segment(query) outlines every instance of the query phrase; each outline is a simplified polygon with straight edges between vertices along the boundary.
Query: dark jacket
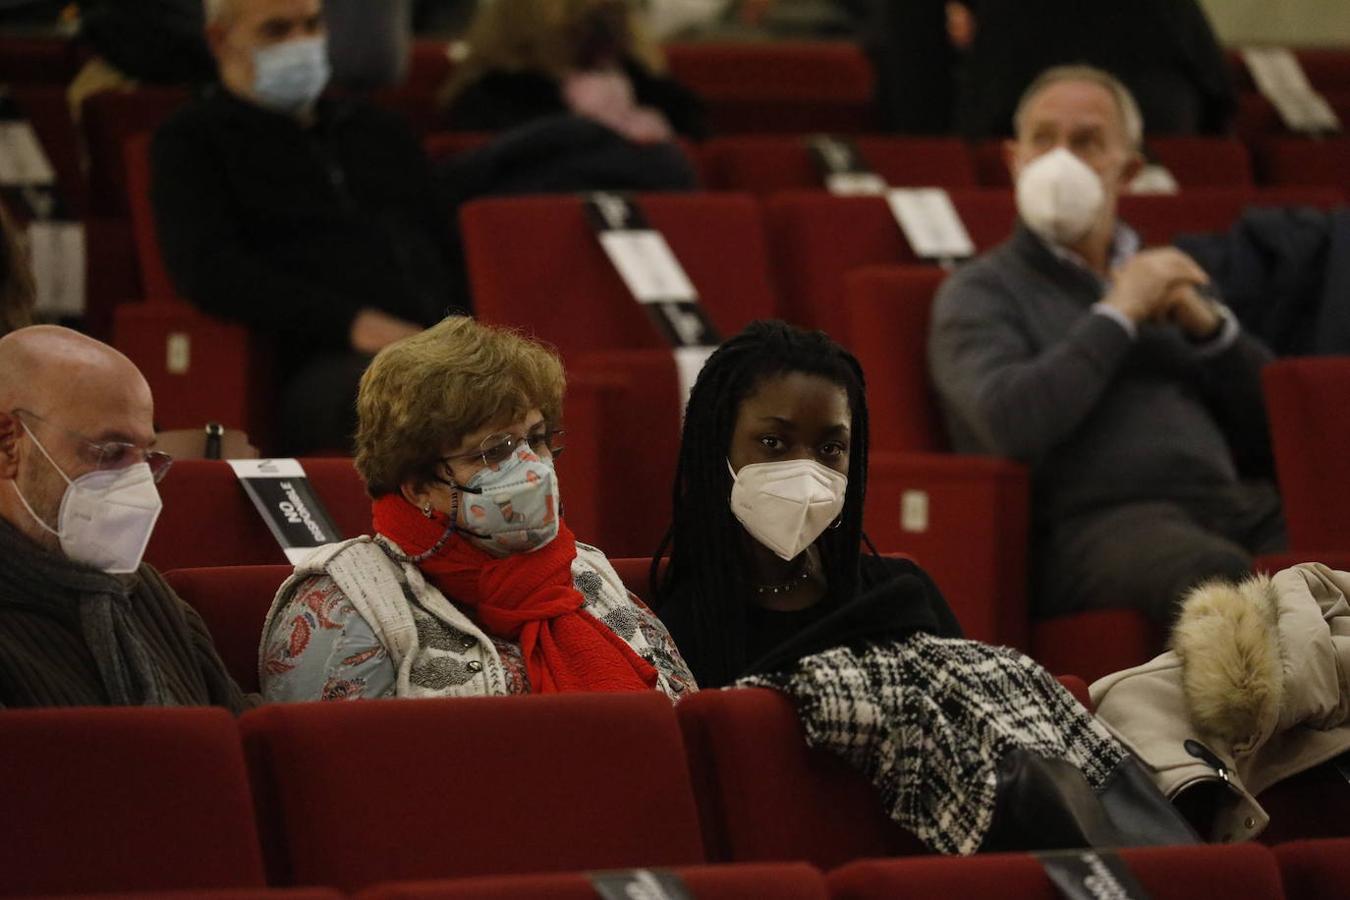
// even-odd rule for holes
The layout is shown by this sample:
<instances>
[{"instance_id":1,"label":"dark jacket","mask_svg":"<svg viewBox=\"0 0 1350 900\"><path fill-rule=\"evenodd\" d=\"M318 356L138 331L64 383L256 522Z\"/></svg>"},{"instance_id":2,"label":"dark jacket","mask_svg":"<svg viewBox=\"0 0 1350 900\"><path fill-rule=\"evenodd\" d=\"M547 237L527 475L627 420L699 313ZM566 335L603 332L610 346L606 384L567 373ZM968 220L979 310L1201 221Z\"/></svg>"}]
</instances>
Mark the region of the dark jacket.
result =
<instances>
[{"instance_id":1,"label":"dark jacket","mask_svg":"<svg viewBox=\"0 0 1350 900\"><path fill-rule=\"evenodd\" d=\"M443 127L453 131L492 132L509 130L541 118L571 113L559 82L545 73L489 71L460 92L442 112ZM686 138L701 139L707 135L704 106L698 96L673 79L651 73L639 64L629 61L622 66L632 85L636 102L660 111L679 135Z\"/></svg>"},{"instance_id":2,"label":"dark jacket","mask_svg":"<svg viewBox=\"0 0 1350 900\"><path fill-rule=\"evenodd\" d=\"M1216 281L1227 303L1249 331L1262 339L1278 355L1350 354L1350 209L1327 213L1313 208L1257 208L1247 211L1227 234L1193 235L1177 239L1177 246L1194 257Z\"/></svg>"},{"instance_id":3,"label":"dark jacket","mask_svg":"<svg viewBox=\"0 0 1350 900\"><path fill-rule=\"evenodd\" d=\"M961 62L958 77L956 126L968 139L1010 134L1012 116L1019 97L1038 73L1051 66L1084 62L1114 73L1132 91L1142 110L1146 134L1223 133L1236 104L1225 58L1197 0L978 0L972 3L977 25L974 43Z\"/></svg>"},{"instance_id":4,"label":"dark jacket","mask_svg":"<svg viewBox=\"0 0 1350 900\"><path fill-rule=\"evenodd\" d=\"M350 326L359 308L374 307L416 324L431 325L462 303L447 247L447 217L437 199L428 163L405 124L394 115L363 103L321 100L313 128L238 99L215 87L200 100L179 112L156 133L153 146L153 199L160 246L178 291L202 310L282 338L289 363L319 351L348 351Z\"/></svg>"},{"instance_id":5,"label":"dark jacket","mask_svg":"<svg viewBox=\"0 0 1350 900\"><path fill-rule=\"evenodd\" d=\"M80 36L101 56L122 73L138 80L164 84L204 84L216 79L216 66L204 36L203 0L80 0Z\"/></svg>"},{"instance_id":6,"label":"dark jacket","mask_svg":"<svg viewBox=\"0 0 1350 900\"><path fill-rule=\"evenodd\" d=\"M690 598L676 585L657 611L701 688L721 687L741 676L771 671L788 666L800 658L836 646L872 640L901 639L919 631L942 637L961 637L960 625L931 578L913 561L866 555L861 557L858 595L843 603L824 602L795 613L774 613L747 605L747 669L730 678L723 678L709 648L700 645Z\"/></svg>"}]
</instances>

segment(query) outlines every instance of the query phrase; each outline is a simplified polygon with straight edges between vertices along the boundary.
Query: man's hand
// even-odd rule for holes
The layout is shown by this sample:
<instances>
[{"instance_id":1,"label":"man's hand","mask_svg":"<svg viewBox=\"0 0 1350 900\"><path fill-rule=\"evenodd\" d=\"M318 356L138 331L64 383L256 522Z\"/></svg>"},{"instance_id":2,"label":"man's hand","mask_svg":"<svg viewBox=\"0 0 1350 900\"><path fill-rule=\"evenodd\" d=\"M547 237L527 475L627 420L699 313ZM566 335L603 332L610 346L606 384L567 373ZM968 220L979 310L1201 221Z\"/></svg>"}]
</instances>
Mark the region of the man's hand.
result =
<instances>
[{"instance_id":1,"label":"man's hand","mask_svg":"<svg viewBox=\"0 0 1350 900\"><path fill-rule=\"evenodd\" d=\"M1180 303L1186 303L1186 310L1177 314L1179 323L1193 319L1189 301L1178 298L1191 297L1202 303L1194 288L1208 283L1208 275L1189 256L1173 248L1156 248L1140 252L1114 272L1113 285L1102 302L1122 313L1135 323L1161 319L1172 314L1172 308ZM1198 314L1194 324L1200 325Z\"/></svg>"},{"instance_id":2,"label":"man's hand","mask_svg":"<svg viewBox=\"0 0 1350 900\"><path fill-rule=\"evenodd\" d=\"M352 322L350 333L351 348L361 353L374 354L393 342L420 332L422 328L373 308L362 308Z\"/></svg>"},{"instance_id":3,"label":"man's hand","mask_svg":"<svg viewBox=\"0 0 1350 900\"><path fill-rule=\"evenodd\" d=\"M1168 295L1168 302L1165 314L1167 320L1175 324L1193 340L1201 341L1215 336L1224 321L1218 303L1198 291L1190 284L1176 286Z\"/></svg>"}]
</instances>

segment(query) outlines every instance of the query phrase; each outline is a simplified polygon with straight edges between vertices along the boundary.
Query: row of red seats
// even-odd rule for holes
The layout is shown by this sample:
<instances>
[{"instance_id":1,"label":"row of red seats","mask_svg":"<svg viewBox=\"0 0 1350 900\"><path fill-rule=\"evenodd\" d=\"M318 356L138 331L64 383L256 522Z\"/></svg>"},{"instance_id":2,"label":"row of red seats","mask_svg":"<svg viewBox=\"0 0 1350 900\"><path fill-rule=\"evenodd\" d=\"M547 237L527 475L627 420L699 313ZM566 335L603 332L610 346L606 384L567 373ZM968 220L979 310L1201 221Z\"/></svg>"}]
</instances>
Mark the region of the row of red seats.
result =
<instances>
[{"instance_id":1,"label":"row of red seats","mask_svg":"<svg viewBox=\"0 0 1350 900\"><path fill-rule=\"evenodd\" d=\"M971 860L927 858L849 863L874 857L911 857L925 852L915 839L890 821L866 779L829 754L809 749L789 698L757 689L701 692L674 707L660 694L566 695L393 702L284 704L259 708L235 721L219 709L81 709L13 710L0 713L0 800L8 825L0 849L0 895L29 895L86 892L325 886L348 892L387 882L643 867L675 867L796 861L829 871L833 896L933 896L918 885L964 896L1004 877L999 896L1051 897L1050 886L1031 857L995 856ZM1284 887L1298 897L1350 868L1343 842L1266 850L1253 844L1126 851L1123 856L1156 897L1183 897L1202 884L1221 896L1284 897L1276 858L1291 864ZM757 892L745 884L733 896L794 896ZM1330 836L1345 836L1343 820Z\"/></svg>"},{"instance_id":2,"label":"row of red seats","mask_svg":"<svg viewBox=\"0 0 1350 900\"><path fill-rule=\"evenodd\" d=\"M330 884L349 890L382 880L609 866L688 865L708 860L802 859L826 869L865 856L914 853L917 845L883 816L868 785L831 757L808 751L788 700L764 690L708 693L683 703L677 713L689 767L686 772L669 706L660 698L554 698L278 707L250 714L240 722L269 879L274 884ZM251 833L237 740L227 717L214 711L103 711L7 713L0 717L0 754L15 777L4 791L6 812L32 829L0 852L13 854L6 889L19 892L260 884L256 834ZM1041 885L1029 860L993 856L984 860L909 860L909 875L956 888L979 875L968 866L1019 872L1014 883ZM1253 877L1249 861L1263 853L1251 845L1243 848L1197 848L1133 852L1128 862L1152 853L1173 854L1174 876L1209 853ZM101 828L130 798L140 818L123 830ZM1300 879L1316 878L1318 846L1306 845L1298 854ZM377 735L391 759L352 751ZM1279 885L1267 873L1245 887ZM185 804L180 788L190 782L197 794ZM64 820L71 806L84 813L73 825ZM863 864L863 870L901 866L902 862ZM614 765L637 756L643 766Z\"/></svg>"}]
</instances>

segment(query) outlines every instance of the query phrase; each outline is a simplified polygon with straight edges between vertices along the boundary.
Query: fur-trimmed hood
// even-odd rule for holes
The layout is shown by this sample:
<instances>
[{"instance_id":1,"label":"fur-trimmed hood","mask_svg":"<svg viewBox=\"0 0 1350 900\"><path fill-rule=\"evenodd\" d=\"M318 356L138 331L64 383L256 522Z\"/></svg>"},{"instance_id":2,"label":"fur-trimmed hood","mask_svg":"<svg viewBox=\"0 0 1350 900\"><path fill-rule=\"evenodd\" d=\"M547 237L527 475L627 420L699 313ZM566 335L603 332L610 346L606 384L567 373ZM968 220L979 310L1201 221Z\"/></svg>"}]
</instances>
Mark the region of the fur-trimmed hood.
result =
<instances>
[{"instance_id":1,"label":"fur-trimmed hood","mask_svg":"<svg viewBox=\"0 0 1350 900\"><path fill-rule=\"evenodd\" d=\"M1255 797L1277 782L1322 763L1350 749L1350 572L1338 572L1318 564L1301 564L1270 577L1258 576L1237 584L1210 582L1187 596L1172 636L1172 649L1141 666L1104 677L1090 687L1097 718L1147 764L1157 786L1170 798L1202 782L1222 781L1230 790L1231 803L1217 811L1210 839L1218 841L1253 839L1269 820Z\"/></svg>"}]
</instances>

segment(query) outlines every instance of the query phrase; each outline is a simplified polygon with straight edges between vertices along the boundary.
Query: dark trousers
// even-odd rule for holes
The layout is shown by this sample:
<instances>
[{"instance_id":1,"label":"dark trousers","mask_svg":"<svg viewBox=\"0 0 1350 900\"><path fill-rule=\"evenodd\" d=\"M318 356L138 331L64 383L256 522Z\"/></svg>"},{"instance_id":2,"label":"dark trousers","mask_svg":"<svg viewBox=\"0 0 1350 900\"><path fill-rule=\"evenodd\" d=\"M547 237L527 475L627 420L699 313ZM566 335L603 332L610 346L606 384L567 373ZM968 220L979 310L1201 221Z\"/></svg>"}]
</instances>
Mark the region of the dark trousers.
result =
<instances>
[{"instance_id":1,"label":"dark trousers","mask_svg":"<svg viewBox=\"0 0 1350 900\"><path fill-rule=\"evenodd\" d=\"M278 456L351 454L356 424L355 400L360 379L372 357L356 353L321 355L306 363L285 382L281 392L280 417L276 427Z\"/></svg>"},{"instance_id":2,"label":"dark trousers","mask_svg":"<svg viewBox=\"0 0 1350 900\"><path fill-rule=\"evenodd\" d=\"M1253 556L1282 551L1288 545L1279 499L1273 486L1263 482L1246 482L1208 496L1179 501L1135 502L1092 511L1055 524L1038 544L1033 597L1033 612L1042 617L1094 609L1124 607L1140 609L1159 624L1169 625L1176 616L1181 598L1197 584L1215 578L1241 580L1250 574Z\"/></svg>"}]
</instances>

